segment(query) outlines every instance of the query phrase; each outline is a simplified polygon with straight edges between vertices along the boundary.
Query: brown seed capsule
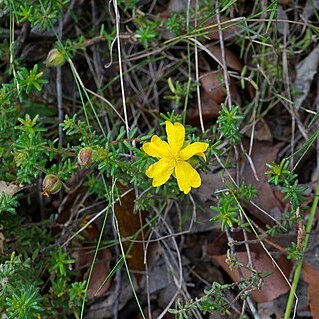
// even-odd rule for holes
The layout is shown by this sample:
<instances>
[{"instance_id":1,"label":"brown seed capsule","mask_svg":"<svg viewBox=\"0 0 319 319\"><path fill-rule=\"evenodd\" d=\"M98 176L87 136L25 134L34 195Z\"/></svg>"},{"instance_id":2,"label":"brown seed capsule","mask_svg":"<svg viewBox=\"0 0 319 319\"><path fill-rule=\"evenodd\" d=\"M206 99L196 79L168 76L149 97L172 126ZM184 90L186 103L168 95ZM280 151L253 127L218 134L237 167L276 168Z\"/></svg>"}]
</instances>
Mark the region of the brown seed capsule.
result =
<instances>
[{"instance_id":1,"label":"brown seed capsule","mask_svg":"<svg viewBox=\"0 0 319 319\"><path fill-rule=\"evenodd\" d=\"M55 67L63 65L65 62L65 58L63 54L57 49L53 48L48 54L46 59L46 63L47 67Z\"/></svg>"},{"instance_id":2,"label":"brown seed capsule","mask_svg":"<svg viewBox=\"0 0 319 319\"><path fill-rule=\"evenodd\" d=\"M93 151L91 147L84 147L79 151L77 159L78 159L78 164L82 166L84 166L90 163L91 159L92 159Z\"/></svg>"},{"instance_id":3,"label":"brown seed capsule","mask_svg":"<svg viewBox=\"0 0 319 319\"><path fill-rule=\"evenodd\" d=\"M60 179L55 175L51 174L47 174L43 180L42 185L42 194L48 196L52 194L54 194L60 191L62 187L62 183Z\"/></svg>"}]
</instances>

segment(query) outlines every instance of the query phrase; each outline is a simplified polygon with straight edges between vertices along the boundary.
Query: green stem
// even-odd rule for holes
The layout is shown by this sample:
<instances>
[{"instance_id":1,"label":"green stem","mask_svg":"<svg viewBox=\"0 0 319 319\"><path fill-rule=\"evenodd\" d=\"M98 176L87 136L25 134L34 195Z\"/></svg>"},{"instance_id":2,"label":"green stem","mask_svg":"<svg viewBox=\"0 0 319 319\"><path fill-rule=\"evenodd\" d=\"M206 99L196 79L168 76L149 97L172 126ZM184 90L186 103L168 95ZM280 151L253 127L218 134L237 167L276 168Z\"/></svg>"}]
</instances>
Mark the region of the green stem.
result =
<instances>
[{"instance_id":1,"label":"green stem","mask_svg":"<svg viewBox=\"0 0 319 319\"><path fill-rule=\"evenodd\" d=\"M301 273L303 262L303 257L302 259L298 261L295 268L293 280L291 289L289 295L288 301L286 307L285 315L284 319L290 319L290 316L292 308L293 308L296 294L296 290L298 285ZM307 249L311 231L318 204L319 196L319 185L317 185L315 192L315 194L310 212L309 218L306 227L306 233L302 250L304 254L305 253Z\"/></svg>"}]
</instances>

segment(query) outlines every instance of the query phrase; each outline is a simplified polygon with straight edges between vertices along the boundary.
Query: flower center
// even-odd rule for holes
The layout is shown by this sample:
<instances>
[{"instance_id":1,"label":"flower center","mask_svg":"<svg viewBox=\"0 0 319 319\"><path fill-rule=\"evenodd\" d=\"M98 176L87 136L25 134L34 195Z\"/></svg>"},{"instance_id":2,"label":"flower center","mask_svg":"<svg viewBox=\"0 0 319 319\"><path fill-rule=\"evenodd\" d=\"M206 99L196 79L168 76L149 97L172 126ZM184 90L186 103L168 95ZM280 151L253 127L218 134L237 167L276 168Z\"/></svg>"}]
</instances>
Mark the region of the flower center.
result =
<instances>
[{"instance_id":1,"label":"flower center","mask_svg":"<svg viewBox=\"0 0 319 319\"><path fill-rule=\"evenodd\" d=\"M172 149L170 152L170 160L176 164L181 161L180 154L180 152L179 151L175 152L174 153Z\"/></svg>"}]
</instances>

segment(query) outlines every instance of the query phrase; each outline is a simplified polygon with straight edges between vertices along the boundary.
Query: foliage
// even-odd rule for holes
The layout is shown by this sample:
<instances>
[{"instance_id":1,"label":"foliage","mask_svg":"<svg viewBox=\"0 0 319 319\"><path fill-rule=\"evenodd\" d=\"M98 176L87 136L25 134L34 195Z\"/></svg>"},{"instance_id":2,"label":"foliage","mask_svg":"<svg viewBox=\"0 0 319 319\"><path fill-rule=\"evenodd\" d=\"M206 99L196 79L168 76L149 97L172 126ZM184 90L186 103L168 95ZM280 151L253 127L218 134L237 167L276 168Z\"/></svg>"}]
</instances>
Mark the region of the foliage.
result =
<instances>
[{"instance_id":1,"label":"foliage","mask_svg":"<svg viewBox=\"0 0 319 319\"><path fill-rule=\"evenodd\" d=\"M283 80L286 71L278 59L283 40L276 30L275 16L278 10L276 1L267 7L256 3L252 9L232 0L214 1L203 0L186 8L184 14L172 10L160 13L162 3L135 0L111 2L100 12L95 8L106 3L98 0L86 3L77 12L76 3L69 0L34 1L30 0L5 0L1 5L2 40L0 47L1 86L0 91L0 181L19 185L20 192L13 194L4 190L0 193L0 238L0 312L11 318L83 318L88 286L86 279L78 281L72 251L74 245L96 245L97 238L80 237L83 242L69 240L77 231L83 211L101 203L109 209L122 200L123 192L134 190L134 213L146 214L147 226L155 228L163 223L160 216L175 204L180 215L192 215L190 207L198 208L190 191L201 186L201 178L195 170L215 175L215 169L225 177L230 169L236 169L237 177L223 182L223 188L211 196L211 223L217 223L230 242L234 231L255 233L258 225L245 211L248 206L258 195L257 187L245 182L240 176L242 158L251 156L245 150L245 140L248 136L252 145L255 137L246 133L260 120L266 118L277 105L284 105L299 126L291 98L281 95L288 90ZM307 208L307 187L301 185L298 166L317 138L317 133L294 153L267 165L268 183L281 191L283 200L288 204L275 226L264 225L268 228L261 236L273 236L299 227L298 241L287 248L288 259L302 260L304 253L302 232L304 212ZM224 61L206 60L205 55L212 56L208 48L220 33L216 24L218 12L229 22L220 24L226 41L229 30L239 32L240 36L230 40L225 48L234 46L247 63L239 73L229 65L230 83L221 83L222 91L232 90L236 79L242 90L240 98L220 104L219 116L212 119L208 110L200 129L196 128L197 118L191 114L197 107L197 94L211 98L214 92L203 92L200 73L216 64L216 71L224 72ZM194 310L204 314L233 315L228 293L236 288L239 300L246 300L251 292L259 288L265 275L257 272L252 266L240 264L231 248L228 253L229 267L245 267L252 271L251 277L233 284L214 283L199 296L191 300L179 300L170 312L180 318L191 318ZM298 50L309 50L318 30L310 23L303 31L296 28L285 48L285 55ZM164 144L165 122L185 128L185 133L172 135L173 143ZM73 194L88 201L74 213L67 205ZM121 245L121 238L114 237L101 229L99 242L106 240ZM57 215L72 211L66 223L59 224ZM179 156L186 148L197 146L188 158ZM317 118L309 116L306 129L312 131ZM166 164L154 175L151 171L163 159ZM167 173L167 165L172 168L168 177L157 181ZM145 150L157 146L157 154ZM264 23L254 23L260 15ZM182 172L175 168L188 165ZM116 219L113 215L112 226L116 226ZM314 113L308 106L307 114ZM294 166L295 156L300 156ZM157 155L166 150L165 156Z\"/></svg>"},{"instance_id":2,"label":"foliage","mask_svg":"<svg viewBox=\"0 0 319 319\"><path fill-rule=\"evenodd\" d=\"M79 313L80 306L84 296L85 286L85 282L70 282L71 271L65 266L74 263L59 249L51 252L52 259L47 259L52 266L48 265L49 276L52 287L46 294L40 293L40 289L43 284L42 280L35 276L44 270L36 265L38 257L34 255L32 259L25 259L12 253L11 258L0 265L0 283L2 291L0 298L0 306L1 312L5 314L10 318L17 318L22 319L35 318L40 316L43 318L52 318L53 315L57 318L62 318L72 313ZM59 306L64 308L63 313L58 311Z\"/></svg>"},{"instance_id":3,"label":"foliage","mask_svg":"<svg viewBox=\"0 0 319 319\"><path fill-rule=\"evenodd\" d=\"M243 118L243 115L239 114L239 106L235 106L230 109L227 108L226 105L222 104L221 106L222 108L220 112L220 116L218 118L217 123L220 124L219 129L221 133L221 136L226 138L227 139L228 139L231 144L234 144L239 142L241 137L239 127L240 120L244 119Z\"/></svg>"}]
</instances>

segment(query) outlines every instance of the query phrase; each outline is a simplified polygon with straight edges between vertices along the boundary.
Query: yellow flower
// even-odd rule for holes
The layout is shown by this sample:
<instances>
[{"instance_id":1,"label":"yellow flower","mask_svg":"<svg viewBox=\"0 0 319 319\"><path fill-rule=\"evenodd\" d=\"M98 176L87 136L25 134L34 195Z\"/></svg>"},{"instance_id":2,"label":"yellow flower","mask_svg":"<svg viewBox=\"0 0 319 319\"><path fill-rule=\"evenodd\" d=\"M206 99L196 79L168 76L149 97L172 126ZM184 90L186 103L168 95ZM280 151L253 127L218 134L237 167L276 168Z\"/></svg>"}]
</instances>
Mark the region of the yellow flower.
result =
<instances>
[{"instance_id":1,"label":"yellow flower","mask_svg":"<svg viewBox=\"0 0 319 319\"><path fill-rule=\"evenodd\" d=\"M150 156L158 158L160 160L152 165L146 170L146 174L148 177L153 179L152 184L153 187L157 187L166 183L172 174L176 178L180 190L186 194L190 192L191 187L198 188L201 184L201 178L197 171L186 161L195 155L198 155L206 159L204 152L207 150L209 144L201 142L196 142L184 147L185 137L185 129L183 125L179 123L172 123L169 121L165 121L168 142L164 141L156 135L151 138L151 142L148 142L143 145L144 152Z\"/></svg>"}]
</instances>

